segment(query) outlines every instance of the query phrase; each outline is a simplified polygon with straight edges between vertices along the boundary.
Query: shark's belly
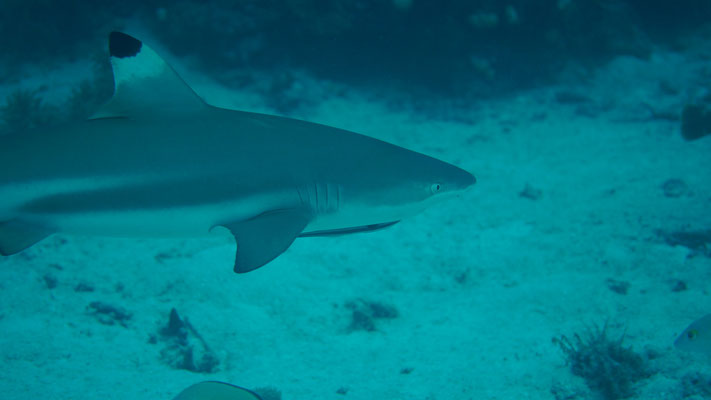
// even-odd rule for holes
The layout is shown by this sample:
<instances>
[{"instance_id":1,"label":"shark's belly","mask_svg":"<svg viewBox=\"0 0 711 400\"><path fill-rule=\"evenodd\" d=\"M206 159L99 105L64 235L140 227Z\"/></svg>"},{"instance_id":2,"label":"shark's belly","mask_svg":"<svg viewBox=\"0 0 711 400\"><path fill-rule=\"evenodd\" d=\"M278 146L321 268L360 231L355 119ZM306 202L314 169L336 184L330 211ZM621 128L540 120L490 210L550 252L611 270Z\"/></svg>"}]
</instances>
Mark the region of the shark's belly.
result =
<instances>
[{"instance_id":1,"label":"shark's belly","mask_svg":"<svg viewBox=\"0 0 711 400\"><path fill-rule=\"evenodd\" d=\"M127 237L201 237L210 235L214 227L251 218L273 209L295 207L298 203L298 195L283 191L257 193L231 198L195 198L191 201L168 203L147 203L137 202L130 198L113 203L103 203L99 201L89 201L80 195L50 196L27 199L21 204L13 204L14 208L0 211L0 215L5 214L5 220L15 219L50 231L92 235Z\"/></svg>"}]
</instances>

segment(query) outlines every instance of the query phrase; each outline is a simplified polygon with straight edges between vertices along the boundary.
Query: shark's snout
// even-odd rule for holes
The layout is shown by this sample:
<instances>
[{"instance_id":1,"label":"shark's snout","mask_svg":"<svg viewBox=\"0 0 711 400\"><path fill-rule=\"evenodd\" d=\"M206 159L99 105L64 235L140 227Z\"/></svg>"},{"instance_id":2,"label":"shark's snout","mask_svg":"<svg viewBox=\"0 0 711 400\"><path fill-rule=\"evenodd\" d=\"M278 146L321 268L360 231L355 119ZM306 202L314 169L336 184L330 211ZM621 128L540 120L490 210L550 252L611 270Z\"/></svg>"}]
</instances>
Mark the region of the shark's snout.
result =
<instances>
[{"instance_id":1,"label":"shark's snout","mask_svg":"<svg viewBox=\"0 0 711 400\"><path fill-rule=\"evenodd\" d=\"M453 166L450 175L450 181L453 188L458 191L463 191L471 187L476 183L476 179L474 175L467 171L463 169Z\"/></svg>"},{"instance_id":2,"label":"shark's snout","mask_svg":"<svg viewBox=\"0 0 711 400\"><path fill-rule=\"evenodd\" d=\"M468 188L472 186L477 182L476 177L472 174L466 171L464 171L465 175L463 178L463 183L465 188Z\"/></svg>"}]
</instances>

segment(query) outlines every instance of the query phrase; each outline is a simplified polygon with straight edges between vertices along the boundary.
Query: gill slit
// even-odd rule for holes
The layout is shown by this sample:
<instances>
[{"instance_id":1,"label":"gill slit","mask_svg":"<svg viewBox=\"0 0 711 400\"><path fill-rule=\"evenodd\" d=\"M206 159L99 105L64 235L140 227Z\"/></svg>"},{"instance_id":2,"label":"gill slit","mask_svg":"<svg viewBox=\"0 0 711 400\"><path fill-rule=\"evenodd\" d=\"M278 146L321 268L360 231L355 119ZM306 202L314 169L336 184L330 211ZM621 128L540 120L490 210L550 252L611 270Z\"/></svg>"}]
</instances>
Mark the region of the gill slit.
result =
<instances>
[{"instance_id":1,"label":"gill slit","mask_svg":"<svg viewBox=\"0 0 711 400\"><path fill-rule=\"evenodd\" d=\"M297 186L297 191L301 204L309 207L314 213L329 213L338 211L342 205L341 204L343 197L341 184L319 183L315 182L307 185Z\"/></svg>"}]
</instances>

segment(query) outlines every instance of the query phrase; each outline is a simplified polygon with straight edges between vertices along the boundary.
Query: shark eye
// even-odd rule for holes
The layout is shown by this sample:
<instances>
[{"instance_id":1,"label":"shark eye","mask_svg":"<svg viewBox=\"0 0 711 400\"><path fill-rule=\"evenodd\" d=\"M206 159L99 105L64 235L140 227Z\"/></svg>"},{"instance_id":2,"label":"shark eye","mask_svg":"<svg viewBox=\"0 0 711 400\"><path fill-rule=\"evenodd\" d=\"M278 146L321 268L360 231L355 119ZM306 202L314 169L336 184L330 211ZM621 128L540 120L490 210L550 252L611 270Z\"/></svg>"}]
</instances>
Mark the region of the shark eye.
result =
<instances>
[{"instance_id":1,"label":"shark eye","mask_svg":"<svg viewBox=\"0 0 711 400\"><path fill-rule=\"evenodd\" d=\"M696 330L691 330L687 333L687 337L691 340L695 339L697 337L698 333Z\"/></svg>"},{"instance_id":2,"label":"shark eye","mask_svg":"<svg viewBox=\"0 0 711 400\"><path fill-rule=\"evenodd\" d=\"M439 183L435 183L431 185L431 190L434 195L442 190L442 185Z\"/></svg>"}]
</instances>

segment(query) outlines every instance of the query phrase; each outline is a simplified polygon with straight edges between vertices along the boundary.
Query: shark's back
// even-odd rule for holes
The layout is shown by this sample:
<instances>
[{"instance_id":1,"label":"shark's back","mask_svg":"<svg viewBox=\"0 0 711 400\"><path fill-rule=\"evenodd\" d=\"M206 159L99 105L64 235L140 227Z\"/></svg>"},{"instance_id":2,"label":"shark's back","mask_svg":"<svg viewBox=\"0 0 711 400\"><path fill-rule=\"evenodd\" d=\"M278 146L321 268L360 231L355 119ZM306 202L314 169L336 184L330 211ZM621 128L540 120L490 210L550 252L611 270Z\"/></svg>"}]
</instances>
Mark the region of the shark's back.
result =
<instances>
[{"instance_id":1,"label":"shark's back","mask_svg":"<svg viewBox=\"0 0 711 400\"><path fill-rule=\"evenodd\" d=\"M0 136L0 186L27 181L84 178L88 176L122 176L140 174L169 174L189 176L193 173L208 174L229 178L236 184L248 184L256 181L292 179L309 180L338 180L344 174L354 175L355 169L367 173L369 167L377 168L377 160L389 160L399 157L416 156L414 152L359 134L314 123L267 115L213 108L207 108L199 114L183 117L147 119L113 118L90 120L51 129ZM281 167L289 164L289 171Z\"/></svg>"}]
</instances>

